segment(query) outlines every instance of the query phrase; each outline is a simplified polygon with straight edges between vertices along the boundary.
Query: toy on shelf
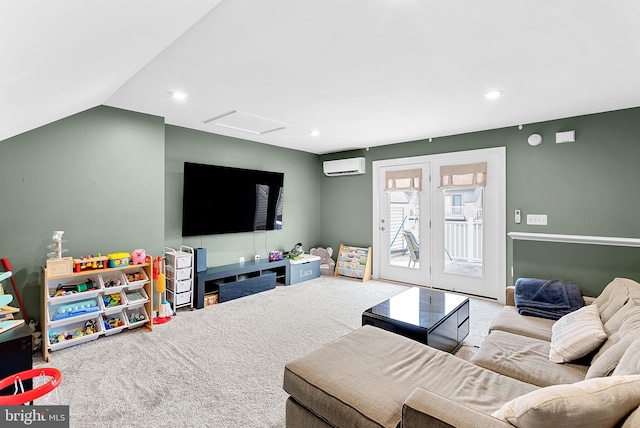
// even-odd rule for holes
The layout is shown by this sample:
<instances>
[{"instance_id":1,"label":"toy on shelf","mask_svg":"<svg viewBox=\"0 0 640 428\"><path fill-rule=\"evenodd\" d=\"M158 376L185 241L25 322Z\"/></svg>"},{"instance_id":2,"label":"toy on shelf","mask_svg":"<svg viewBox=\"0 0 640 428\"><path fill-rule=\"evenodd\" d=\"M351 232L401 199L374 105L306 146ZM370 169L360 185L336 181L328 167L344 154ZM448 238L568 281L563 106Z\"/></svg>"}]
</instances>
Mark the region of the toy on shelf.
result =
<instances>
[{"instance_id":1,"label":"toy on shelf","mask_svg":"<svg viewBox=\"0 0 640 428\"><path fill-rule=\"evenodd\" d=\"M57 313L52 316L52 321L68 318L92 312L98 312L100 309L96 300L92 299L87 300L79 301L62 306L58 308Z\"/></svg>"},{"instance_id":2,"label":"toy on shelf","mask_svg":"<svg viewBox=\"0 0 640 428\"><path fill-rule=\"evenodd\" d=\"M145 314L140 312L134 312L130 314L129 321L132 324L142 321L145 321L147 318Z\"/></svg>"},{"instance_id":3,"label":"toy on shelf","mask_svg":"<svg viewBox=\"0 0 640 428\"><path fill-rule=\"evenodd\" d=\"M62 243L66 243L67 241L61 239L65 231L54 231L52 236L53 244L48 244L48 248L53 250L46 255L52 259L62 259L62 253L67 252L67 249L62 249Z\"/></svg>"},{"instance_id":4,"label":"toy on shelf","mask_svg":"<svg viewBox=\"0 0 640 428\"><path fill-rule=\"evenodd\" d=\"M108 288L117 287L122 285L122 281L120 279L116 278L112 278L105 281L104 281L103 285L105 289Z\"/></svg>"},{"instance_id":5,"label":"toy on shelf","mask_svg":"<svg viewBox=\"0 0 640 428\"><path fill-rule=\"evenodd\" d=\"M69 340L75 339L96 333L96 324L95 320L89 320L85 322L84 327L73 330L60 332L51 331L49 334L49 340L51 344L62 342Z\"/></svg>"},{"instance_id":6,"label":"toy on shelf","mask_svg":"<svg viewBox=\"0 0 640 428\"><path fill-rule=\"evenodd\" d=\"M146 255L146 251L143 249L135 249L131 254L131 260L132 264L141 264L145 263Z\"/></svg>"},{"instance_id":7,"label":"toy on shelf","mask_svg":"<svg viewBox=\"0 0 640 428\"><path fill-rule=\"evenodd\" d=\"M48 245L48 249L53 250L47 254L48 259L46 262L46 267L52 275L61 275L70 274L73 269L73 257L62 257L63 252L64 253L68 251L62 248L62 244L68 241L61 239L65 231L54 231L52 237L53 243Z\"/></svg>"},{"instance_id":8,"label":"toy on shelf","mask_svg":"<svg viewBox=\"0 0 640 428\"><path fill-rule=\"evenodd\" d=\"M123 304L121 296L118 292L113 294L108 294L103 297L103 301L105 308L110 308L122 305Z\"/></svg>"},{"instance_id":9,"label":"toy on shelf","mask_svg":"<svg viewBox=\"0 0 640 428\"><path fill-rule=\"evenodd\" d=\"M145 279L145 278L142 272L131 272L126 274L127 281L130 282L128 283L140 281Z\"/></svg>"},{"instance_id":10,"label":"toy on shelf","mask_svg":"<svg viewBox=\"0 0 640 428\"><path fill-rule=\"evenodd\" d=\"M126 252L120 252L116 253L112 253L108 254L108 267L111 268L123 267L128 265L131 258L130 254Z\"/></svg>"},{"instance_id":11,"label":"toy on shelf","mask_svg":"<svg viewBox=\"0 0 640 428\"><path fill-rule=\"evenodd\" d=\"M54 291L50 292L50 297L55 297L64 296L96 289L96 287L94 283L91 279L87 279L87 281L82 283L65 285L59 284Z\"/></svg>"},{"instance_id":12,"label":"toy on shelf","mask_svg":"<svg viewBox=\"0 0 640 428\"><path fill-rule=\"evenodd\" d=\"M125 322L118 317L111 317L104 315L103 314L103 318L104 326L105 330L110 330L116 328L121 327L126 325Z\"/></svg>"},{"instance_id":13,"label":"toy on shelf","mask_svg":"<svg viewBox=\"0 0 640 428\"><path fill-rule=\"evenodd\" d=\"M87 270L103 269L107 267L107 263L108 259L106 256L102 256L100 252L98 255L99 256L89 255L86 258L81 256L80 258L73 260L75 268L75 272L79 272Z\"/></svg>"},{"instance_id":14,"label":"toy on shelf","mask_svg":"<svg viewBox=\"0 0 640 428\"><path fill-rule=\"evenodd\" d=\"M135 291L127 292L126 294L127 300L130 304L133 303L147 300L147 298L144 292L145 291L141 289L141 291Z\"/></svg>"}]
</instances>

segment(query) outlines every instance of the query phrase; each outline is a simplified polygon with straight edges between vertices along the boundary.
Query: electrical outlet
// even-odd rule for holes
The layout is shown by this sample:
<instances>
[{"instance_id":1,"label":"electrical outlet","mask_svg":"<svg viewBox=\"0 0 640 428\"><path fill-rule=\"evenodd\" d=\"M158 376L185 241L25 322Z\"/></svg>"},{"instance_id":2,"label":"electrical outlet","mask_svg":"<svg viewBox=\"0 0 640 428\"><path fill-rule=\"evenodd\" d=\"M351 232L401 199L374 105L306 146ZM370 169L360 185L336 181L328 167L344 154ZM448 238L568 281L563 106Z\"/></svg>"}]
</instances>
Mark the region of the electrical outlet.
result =
<instances>
[{"instance_id":1,"label":"electrical outlet","mask_svg":"<svg viewBox=\"0 0 640 428\"><path fill-rule=\"evenodd\" d=\"M245 258L244 257L240 257L239 259L239 263L243 263L245 262Z\"/></svg>"},{"instance_id":2,"label":"electrical outlet","mask_svg":"<svg viewBox=\"0 0 640 428\"><path fill-rule=\"evenodd\" d=\"M259 261L260 259L260 255L256 254L254 257L255 262L256 261Z\"/></svg>"},{"instance_id":3,"label":"electrical outlet","mask_svg":"<svg viewBox=\"0 0 640 428\"><path fill-rule=\"evenodd\" d=\"M527 215L527 224L530 225L547 225L547 215Z\"/></svg>"}]
</instances>

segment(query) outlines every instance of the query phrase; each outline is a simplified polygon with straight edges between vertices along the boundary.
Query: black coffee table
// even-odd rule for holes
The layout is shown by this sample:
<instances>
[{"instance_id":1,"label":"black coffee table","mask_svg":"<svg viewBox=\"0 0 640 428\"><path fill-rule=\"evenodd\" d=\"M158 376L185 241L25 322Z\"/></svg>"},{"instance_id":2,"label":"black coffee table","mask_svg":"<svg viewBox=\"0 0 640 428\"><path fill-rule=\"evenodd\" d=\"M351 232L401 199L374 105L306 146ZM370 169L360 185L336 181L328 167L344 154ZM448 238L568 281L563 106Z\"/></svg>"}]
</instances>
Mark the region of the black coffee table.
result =
<instances>
[{"instance_id":1,"label":"black coffee table","mask_svg":"<svg viewBox=\"0 0 640 428\"><path fill-rule=\"evenodd\" d=\"M402 335L446 352L452 352L456 350L462 341L469 333L469 299L463 296L420 287L413 287L363 312L362 317L362 325L372 325Z\"/></svg>"}]
</instances>

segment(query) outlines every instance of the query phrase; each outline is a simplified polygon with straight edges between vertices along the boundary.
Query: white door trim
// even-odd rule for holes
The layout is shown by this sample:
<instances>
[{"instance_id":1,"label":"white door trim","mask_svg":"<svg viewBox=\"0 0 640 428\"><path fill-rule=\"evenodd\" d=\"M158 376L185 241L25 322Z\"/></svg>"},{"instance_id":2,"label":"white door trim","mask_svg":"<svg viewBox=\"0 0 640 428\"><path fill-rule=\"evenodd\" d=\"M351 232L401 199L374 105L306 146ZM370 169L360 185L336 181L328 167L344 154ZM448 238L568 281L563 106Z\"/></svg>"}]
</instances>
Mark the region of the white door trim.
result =
<instances>
[{"instance_id":1,"label":"white door trim","mask_svg":"<svg viewBox=\"0 0 640 428\"><path fill-rule=\"evenodd\" d=\"M378 185L381 181L380 168L407 164L424 163L439 163L449 160L454 156L459 159L487 156L501 156L506 165L506 147L501 147L484 149L410 157L375 161L372 162L372 197L373 203L372 207L373 217L373 270L372 275L374 279L379 279L381 262L380 255L380 235L378 230L380 218L379 214L380 190ZM504 187L500 193L498 204L498 241L497 245L498 251L498 280L496 285L497 297L498 302L505 304L506 282L506 183L502 183Z\"/></svg>"}]
</instances>

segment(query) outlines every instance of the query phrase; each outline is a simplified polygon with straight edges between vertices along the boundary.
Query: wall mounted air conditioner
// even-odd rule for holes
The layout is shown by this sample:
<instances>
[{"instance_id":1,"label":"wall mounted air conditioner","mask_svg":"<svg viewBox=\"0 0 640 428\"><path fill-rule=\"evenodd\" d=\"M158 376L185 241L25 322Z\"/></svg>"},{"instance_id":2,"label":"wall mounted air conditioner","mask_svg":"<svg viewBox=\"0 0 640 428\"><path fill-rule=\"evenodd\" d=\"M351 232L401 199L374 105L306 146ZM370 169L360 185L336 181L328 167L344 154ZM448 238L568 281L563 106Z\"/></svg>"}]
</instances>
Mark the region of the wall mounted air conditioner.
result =
<instances>
[{"instance_id":1,"label":"wall mounted air conditioner","mask_svg":"<svg viewBox=\"0 0 640 428\"><path fill-rule=\"evenodd\" d=\"M326 161L323 162L323 170L325 175L330 176L348 175L365 174L365 157L359 157L357 158L353 158L336 160Z\"/></svg>"}]
</instances>

